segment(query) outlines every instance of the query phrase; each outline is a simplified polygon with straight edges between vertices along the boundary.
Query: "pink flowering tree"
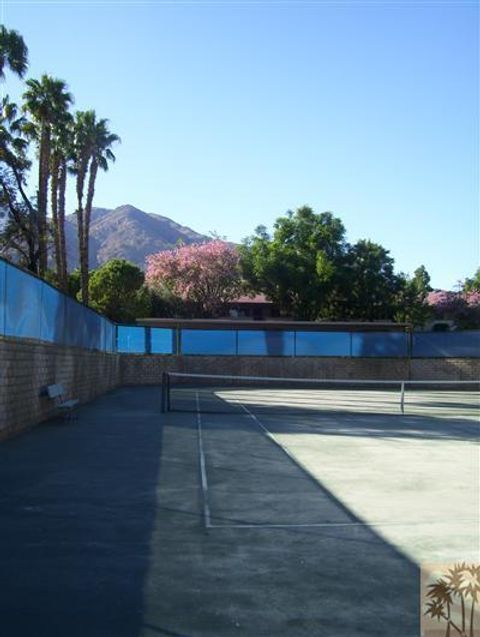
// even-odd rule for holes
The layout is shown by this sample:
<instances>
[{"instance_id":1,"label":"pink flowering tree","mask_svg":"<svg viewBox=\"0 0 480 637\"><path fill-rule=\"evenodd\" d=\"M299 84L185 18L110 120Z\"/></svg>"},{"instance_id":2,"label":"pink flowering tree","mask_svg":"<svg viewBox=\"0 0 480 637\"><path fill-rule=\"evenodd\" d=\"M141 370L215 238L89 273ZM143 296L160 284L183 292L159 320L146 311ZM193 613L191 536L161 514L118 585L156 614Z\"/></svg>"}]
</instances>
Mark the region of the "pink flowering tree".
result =
<instances>
[{"instance_id":1,"label":"pink flowering tree","mask_svg":"<svg viewBox=\"0 0 480 637\"><path fill-rule=\"evenodd\" d=\"M464 307L465 303L460 293L442 290L436 290L429 293L427 299L428 304L434 309L435 313L438 318L453 319Z\"/></svg>"},{"instance_id":2,"label":"pink flowering tree","mask_svg":"<svg viewBox=\"0 0 480 637\"><path fill-rule=\"evenodd\" d=\"M215 317L225 313L228 302L240 295L242 286L240 272L239 256L235 247L219 240L206 243L180 247L169 251L164 251L148 256L145 283L154 292L161 296L170 295L182 301L184 308L188 308L188 312L194 316Z\"/></svg>"},{"instance_id":3,"label":"pink flowering tree","mask_svg":"<svg viewBox=\"0 0 480 637\"><path fill-rule=\"evenodd\" d=\"M449 291L437 290L430 293L427 298L427 302L432 308L436 317L440 319L446 319L453 320L460 328L469 329L474 329L480 327L480 292L476 291L465 291L455 292Z\"/></svg>"},{"instance_id":4,"label":"pink flowering tree","mask_svg":"<svg viewBox=\"0 0 480 637\"><path fill-rule=\"evenodd\" d=\"M464 297L468 306L473 307L480 307L480 291L478 291L474 290L474 291L464 293Z\"/></svg>"}]
</instances>

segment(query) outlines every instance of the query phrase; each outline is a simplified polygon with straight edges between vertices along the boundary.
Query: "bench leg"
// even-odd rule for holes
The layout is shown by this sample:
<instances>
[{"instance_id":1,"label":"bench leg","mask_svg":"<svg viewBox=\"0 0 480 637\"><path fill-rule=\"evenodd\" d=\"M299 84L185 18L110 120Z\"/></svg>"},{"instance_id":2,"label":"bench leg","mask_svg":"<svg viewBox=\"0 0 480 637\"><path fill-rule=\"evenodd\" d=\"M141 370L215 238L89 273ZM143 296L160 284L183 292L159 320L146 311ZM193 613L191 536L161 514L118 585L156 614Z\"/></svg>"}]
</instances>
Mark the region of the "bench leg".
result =
<instances>
[{"instance_id":1,"label":"bench leg","mask_svg":"<svg viewBox=\"0 0 480 637\"><path fill-rule=\"evenodd\" d=\"M76 421L78 420L78 416L75 409L64 409L63 411L62 409L63 415L63 419L70 422Z\"/></svg>"}]
</instances>

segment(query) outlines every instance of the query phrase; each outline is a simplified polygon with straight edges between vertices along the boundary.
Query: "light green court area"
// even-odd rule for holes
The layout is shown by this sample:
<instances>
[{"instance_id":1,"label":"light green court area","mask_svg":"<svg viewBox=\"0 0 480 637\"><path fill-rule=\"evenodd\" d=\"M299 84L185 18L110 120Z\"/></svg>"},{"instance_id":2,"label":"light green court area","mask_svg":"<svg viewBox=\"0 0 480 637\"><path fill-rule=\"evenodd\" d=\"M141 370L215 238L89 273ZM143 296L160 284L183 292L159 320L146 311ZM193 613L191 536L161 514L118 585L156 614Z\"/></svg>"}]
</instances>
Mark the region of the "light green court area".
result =
<instances>
[{"instance_id":1,"label":"light green court area","mask_svg":"<svg viewBox=\"0 0 480 637\"><path fill-rule=\"evenodd\" d=\"M420 629L419 567L424 563L480 560L479 501L478 395L467 392L420 392L407 396L406 414L399 414L397 393L330 392L322 397L324 407L318 410L317 393L299 390L288 391L223 389L210 394L184 389L177 405L187 410L165 414L160 475L157 484L157 506L145 592L144 637L156 635L183 637L321 637L358 635L416 637Z\"/></svg>"}]
</instances>

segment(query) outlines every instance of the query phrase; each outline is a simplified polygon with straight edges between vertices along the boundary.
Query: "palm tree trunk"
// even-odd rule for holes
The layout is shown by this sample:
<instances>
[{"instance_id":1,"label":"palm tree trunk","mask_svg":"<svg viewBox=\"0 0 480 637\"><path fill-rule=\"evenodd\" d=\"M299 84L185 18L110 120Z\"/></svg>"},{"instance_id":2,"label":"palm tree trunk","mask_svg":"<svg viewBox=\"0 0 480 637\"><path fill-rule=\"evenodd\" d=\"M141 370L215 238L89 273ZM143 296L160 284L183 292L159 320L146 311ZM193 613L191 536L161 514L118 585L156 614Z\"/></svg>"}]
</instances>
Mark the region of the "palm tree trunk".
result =
<instances>
[{"instance_id":1,"label":"palm tree trunk","mask_svg":"<svg viewBox=\"0 0 480 637\"><path fill-rule=\"evenodd\" d=\"M80 159L77 175L76 187L77 199L77 226L80 269L80 283L82 300L83 304L88 302L88 259L88 247L85 251L84 232L84 215L83 202L85 178L88 166L88 156Z\"/></svg>"},{"instance_id":2,"label":"palm tree trunk","mask_svg":"<svg viewBox=\"0 0 480 637\"><path fill-rule=\"evenodd\" d=\"M40 276L44 276L47 269L48 258L47 217L48 187L49 178L50 146L50 132L47 125L43 125L41 132L39 170L38 195L38 230L39 252L39 272Z\"/></svg>"},{"instance_id":3,"label":"palm tree trunk","mask_svg":"<svg viewBox=\"0 0 480 637\"><path fill-rule=\"evenodd\" d=\"M84 218L84 257L88 266L89 256L89 238L91 214L95 189L95 183L98 170L98 164L93 158L90 164L87 194ZM86 302L88 303L88 268L87 266L87 278L86 282L87 296Z\"/></svg>"},{"instance_id":4,"label":"palm tree trunk","mask_svg":"<svg viewBox=\"0 0 480 637\"><path fill-rule=\"evenodd\" d=\"M27 242L28 248L28 254L27 269L33 273L38 275L38 255L35 244L34 240L28 238Z\"/></svg>"},{"instance_id":5,"label":"palm tree trunk","mask_svg":"<svg viewBox=\"0 0 480 637\"><path fill-rule=\"evenodd\" d=\"M50 189L51 187L51 202L52 222L54 235L55 257L55 263L57 279L57 284L60 284L61 278L61 252L59 232L58 203L58 188L59 166L59 158L58 153L55 152L52 157L51 176Z\"/></svg>"},{"instance_id":6,"label":"palm tree trunk","mask_svg":"<svg viewBox=\"0 0 480 637\"><path fill-rule=\"evenodd\" d=\"M77 197L78 209L83 211L83 200L84 192L85 178L87 173L88 165L88 156L82 156L79 161L76 184L76 191Z\"/></svg>"},{"instance_id":7,"label":"palm tree trunk","mask_svg":"<svg viewBox=\"0 0 480 637\"><path fill-rule=\"evenodd\" d=\"M470 637L474 637L474 631L475 611L475 598L472 598L472 602L470 616Z\"/></svg>"},{"instance_id":8,"label":"palm tree trunk","mask_svg":"<svg viewBox=\"0 0 480 637\"><path fill-rule=\"evenodd\" d=\"M80 287L82 299L82 302L86 303L88 298L88 275L86 278L86 271L88 274L88 265L86 268L85 265L84 232L83 210L78 208L76 212L77 216L77 228L79 252L80 278Z\"/></svg>"},{"instance_id":9,"label":"palm tree trunk","mask_svg":"<svg viewBox=\"0 0 480 637\"><path fill-rule=\"evenodd\" d=\"M65 226L66 191L67 177L67 163L65 157L62 157L60 163L58 179L58 228L59 240L60 262L60 271L59 275L60 281L60 286L63 291L67 293L68 283L67 254L66 249Z\"/></svg>"}]
</instances>

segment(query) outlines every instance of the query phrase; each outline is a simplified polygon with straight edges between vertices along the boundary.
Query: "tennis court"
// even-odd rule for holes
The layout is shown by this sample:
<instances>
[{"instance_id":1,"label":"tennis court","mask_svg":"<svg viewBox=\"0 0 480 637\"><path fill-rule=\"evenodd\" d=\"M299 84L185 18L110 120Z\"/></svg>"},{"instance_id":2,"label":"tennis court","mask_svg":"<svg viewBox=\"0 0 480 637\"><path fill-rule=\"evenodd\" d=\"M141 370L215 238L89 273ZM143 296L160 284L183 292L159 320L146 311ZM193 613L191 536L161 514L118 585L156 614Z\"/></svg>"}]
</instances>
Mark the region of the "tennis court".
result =
<instances>
[{"instance_id":1,"label":"tennis court","mask_svg":"<svg viewBox=\"0 0 480 637\"><path fill-rule=\"evenodd\" d=\"M321 635L419 635L418 567L421 563L478 559L479 521L478 392L460 387L415 388L405 394L404 414L400 413L398 388L303 388L296 388L242 381L240 388L231 378L218 387L216 379L186 378L170 392L170 411L165 414L163 479L159 490L173 520L188 583L173 576L167 565L179 549L176 539L169 542L161 513L157 529L158 572L152 572L147 608L151 614L145 634L294 636ZM169 615L168 632L154 632Z\"/></svg>"},{"instance_id":2,"label":"tennis court","mask_svg":"<svg viewBox=\"0 0 480 637\"><path fill-rule=\"evenodd\" d=\"M193 379L171 386L170 411L161 414L160 386L120 388L79 409L78 422L63 427L53 422L0 447L0 475L2 484L0 542L2 573L1 617L5 635L135 637L294 637L367 636L418 637L420 624L419 563L478 559L479 530L478 487L478 393L470 388L406 389L403 415L399 407L399 388L310 387L223 383L216 387Z\"/></svg>"}]
</instances>

